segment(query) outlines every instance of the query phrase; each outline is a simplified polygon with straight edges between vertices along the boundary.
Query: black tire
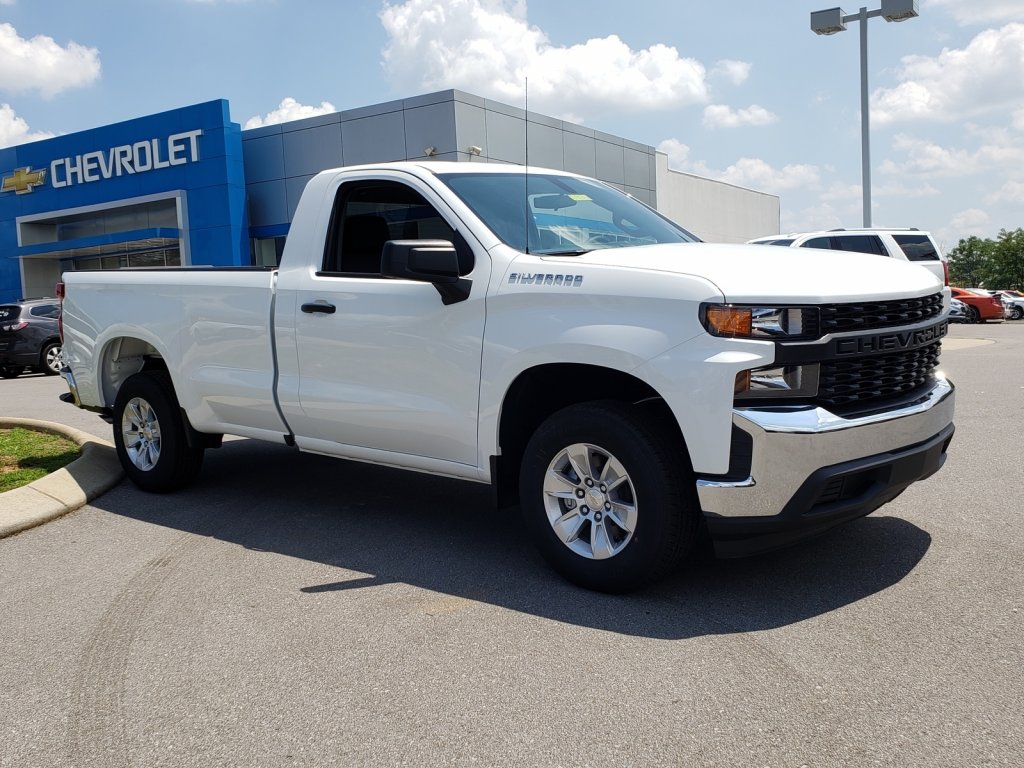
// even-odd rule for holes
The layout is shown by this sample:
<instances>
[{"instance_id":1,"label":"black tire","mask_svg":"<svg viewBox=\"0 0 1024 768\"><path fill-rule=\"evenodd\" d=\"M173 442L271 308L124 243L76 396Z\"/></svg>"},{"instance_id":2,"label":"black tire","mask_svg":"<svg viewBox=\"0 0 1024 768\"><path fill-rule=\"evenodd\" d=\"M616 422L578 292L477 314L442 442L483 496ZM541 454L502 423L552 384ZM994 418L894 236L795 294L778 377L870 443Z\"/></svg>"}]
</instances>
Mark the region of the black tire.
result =
<instances>
[{"instance_id":1,"label":"black tire","mask_svg":"<svg viewBox=\"0 0 1024 768\"><path fill-rule=\"evenodd\" d=\"M1024 315L1024 308L1016 304L1011 311L1011 320L1020 320Z\"/></svg>"},{"instance_id":2,"label":"black tire","mask_svg":"<svg viewBox=\"0 0 1024 768\"><path fill-rule=\"evenodd\" d=\"M570 406L552 415L535 431L524 452L520 477L520 502L525 525L546 561L565 578L585 588L612 593L627 592L664 577L677 568L697 540L699 509L688 458L682 445L644 410L613 401L597 401ZM562 487L571 498L556 497L549 491ZM627 478L618 484L606 483L617 475ZM578 464L583 476L574 471Z\"/></svg>"},{"instance_id":3,"label":"black tire","mask_svg":"<svg viewBox=\"0 0 1024 768\"><path fill-rule=\"evenodd\" d=\"M36 368L39 372L48 375L59 375L62 364L61 356L61 345L56 342L51 342L43 346L40 355L39 362Z\"/></svg>"},{"instance_id":4,"label":"black tire","mask_svg":"<svg viewBox=\"0 0 1024 768\"><path fill-rule=\"evenodd\" d=\"M967 317L967 323L976 323L980 322L980 315L979 310L975 307L970 304L966 305Z\"/></svg>"},{"instance_id":5,"label":"black tire","mask_svg":"<svg viewBox=\"0 0 1024 768\"><path fill-rule=\"evenodd\" d=\"M18 377L23 371L23 366L2 366L0 369L0 378L11 379Z\"/></svg>"},{"instance_id":6,"label":"black tire","mask_svg":"<svg viewBox=\"0 0 1024 768\"><path fill-rule=\"evenodd\" d=\"M203 444L198 435L184 420L169 375L162 371L136 373L123 383L115 400L113 420L115 446L122 466L130 479L143 490L162 493L180 489L193 481L201 468L204 454Z\"/></svg>"}]
</instances>

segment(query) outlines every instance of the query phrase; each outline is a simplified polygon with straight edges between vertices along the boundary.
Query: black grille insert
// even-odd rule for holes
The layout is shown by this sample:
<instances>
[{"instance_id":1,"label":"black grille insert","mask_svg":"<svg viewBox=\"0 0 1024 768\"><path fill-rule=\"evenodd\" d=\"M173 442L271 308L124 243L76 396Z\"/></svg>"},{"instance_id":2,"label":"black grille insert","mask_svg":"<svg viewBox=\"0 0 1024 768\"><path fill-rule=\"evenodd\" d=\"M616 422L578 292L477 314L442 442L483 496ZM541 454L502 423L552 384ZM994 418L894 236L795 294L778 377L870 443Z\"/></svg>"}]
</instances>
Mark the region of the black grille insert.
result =
<instances>
[{"instance_id":1,"label":"black grille insert","mask_svg":"<svg viewBox=\"0 0 1024 768\"><path fill-rule=\"evenodd\" d=\"M937 293L926 297L885 301L821 305L820 310L820 334L847 332L911 325L939 316L942 311L942 293Z\"/></svg>"},{"instance_id":2,"label":"black grille insert","mask_svg":"<svg viewBox=\"0 0 1024 768\"><path fill-rule=\"evenodd\" d=\"M851 406L906 394L923 385L937 364L941 350L941 342L936 342L927 346L912 350L876 356L863 356L847 360L834 360L821 363L817 402L822 405L834 407Z\"/></svg>"}]
</instances>

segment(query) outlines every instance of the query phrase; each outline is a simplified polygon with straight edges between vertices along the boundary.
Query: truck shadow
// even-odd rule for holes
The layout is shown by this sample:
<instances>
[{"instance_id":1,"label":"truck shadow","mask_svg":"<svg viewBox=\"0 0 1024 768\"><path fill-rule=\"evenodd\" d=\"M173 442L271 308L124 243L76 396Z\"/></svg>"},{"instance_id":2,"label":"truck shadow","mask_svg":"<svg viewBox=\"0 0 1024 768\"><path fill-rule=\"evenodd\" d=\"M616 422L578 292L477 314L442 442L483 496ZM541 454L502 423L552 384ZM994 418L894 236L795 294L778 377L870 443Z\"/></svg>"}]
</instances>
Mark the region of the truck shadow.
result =
<instances>
[{"instance_id":1,"label":"truck shadow","mask_svg":"<svg viewBox=\"0 0 1024 768\"><path fill-rule=\"evenodd\" d=\"M573 586L549 569L532 547L519 522L518 511L496 512L487 486L310 455L256 441L240 440L208 453L202 475L194 487L171 495L147 495L125 482L92 504L114 514L262 550L343 568L337 581L307 585L300 590L312 599L343 600L349 591L398 582L564 622L629 635L671 639L772 629L819 616L888 588L909 574L930 547L930 535L902 519L882 516L861 519L815 540L778 552L742 560L722 561L701 557L665 582L625 597L597 594Z\"/></svg>"}]
</instances>

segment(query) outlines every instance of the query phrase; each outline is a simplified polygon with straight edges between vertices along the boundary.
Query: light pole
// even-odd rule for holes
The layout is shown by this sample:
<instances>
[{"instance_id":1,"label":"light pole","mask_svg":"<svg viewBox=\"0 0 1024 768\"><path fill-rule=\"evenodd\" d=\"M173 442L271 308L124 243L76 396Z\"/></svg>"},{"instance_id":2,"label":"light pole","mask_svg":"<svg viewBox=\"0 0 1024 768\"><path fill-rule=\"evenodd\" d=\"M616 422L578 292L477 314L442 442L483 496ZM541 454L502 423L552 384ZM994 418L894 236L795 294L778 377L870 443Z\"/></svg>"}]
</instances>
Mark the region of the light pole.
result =
<instances>
[{"instance_id":1,"label":"light pole","mask_svg":"<svg viewBox=\"0 0 1024 768\"><path fill-rule=\"evenodd\" d=\"M811 30L820 35L829 35L846 30L846 23L860 21L861 115L863 223L864 228L871 227L871 187L869 123L867 44L867 19L879 16L890 22L897 22L918 16L918 0L882 0L880 9L868 11L866 7L861 7L858 13L847 16L841 7L811 12Z\"/></svg>"}]
</instances>

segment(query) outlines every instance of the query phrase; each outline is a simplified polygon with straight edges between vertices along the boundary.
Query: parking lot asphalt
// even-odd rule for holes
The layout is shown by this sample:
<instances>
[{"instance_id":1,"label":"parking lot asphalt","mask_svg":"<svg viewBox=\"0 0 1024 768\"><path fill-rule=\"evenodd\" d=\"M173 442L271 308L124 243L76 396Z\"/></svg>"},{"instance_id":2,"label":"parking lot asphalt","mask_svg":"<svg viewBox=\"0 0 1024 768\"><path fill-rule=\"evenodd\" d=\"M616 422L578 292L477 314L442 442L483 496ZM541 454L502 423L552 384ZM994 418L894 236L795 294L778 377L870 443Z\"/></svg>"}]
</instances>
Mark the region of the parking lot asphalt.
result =
<instances>
[{"instance_id":1,"label":"parking lot asphalt","mask_svg":"<svg viewBox=\"0 0 1024 768\"><path fill-rule=\"evenodd\" d=\"M953 327L940 364L957 386L957 431L944 469L870 516L795 548L736 562L699 559L667 582L634 595L614 597L586 592L557 579L532 550L515 514L494 513L486 487L296 453L286 448L239 439L209 453L198 484L176 495L145 495L126 482L65 517L0 541L0 767L237 765L838 766L1019 766L1024 726L1024 535L1021 528L1021 433L1024 398L1024 323ZM60 421L109 440L111 428L96 417L56 401L64 384L52 378L28 376L0 383L0 415Z\"/></svg>"}]
</instances>

